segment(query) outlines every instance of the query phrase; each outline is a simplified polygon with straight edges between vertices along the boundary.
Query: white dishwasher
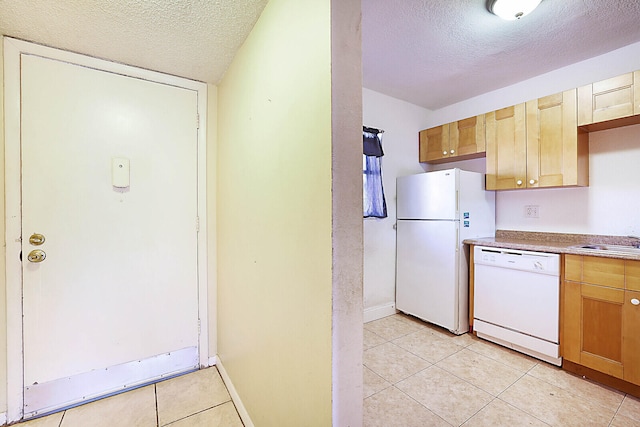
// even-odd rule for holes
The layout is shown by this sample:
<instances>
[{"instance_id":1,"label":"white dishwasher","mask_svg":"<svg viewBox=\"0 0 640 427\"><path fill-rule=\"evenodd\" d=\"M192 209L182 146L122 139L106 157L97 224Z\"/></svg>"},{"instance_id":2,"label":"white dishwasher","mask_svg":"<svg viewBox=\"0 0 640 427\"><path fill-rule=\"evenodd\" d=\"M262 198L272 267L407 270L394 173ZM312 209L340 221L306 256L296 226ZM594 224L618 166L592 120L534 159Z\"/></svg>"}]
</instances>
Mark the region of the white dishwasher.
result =
<instances>
[{"instance_id":1,"label":"white dishwasher","mask_svg":"<svg viewBox=\"0 0 640 427\"><path fill-rule=\"evenodd\" d=\"M558 254L475 246L474 253L474 328L478 337L489 340L556 365L560 366L562 362L559 352L559 336L560 258Z\"/></svg>"}]
</instances>

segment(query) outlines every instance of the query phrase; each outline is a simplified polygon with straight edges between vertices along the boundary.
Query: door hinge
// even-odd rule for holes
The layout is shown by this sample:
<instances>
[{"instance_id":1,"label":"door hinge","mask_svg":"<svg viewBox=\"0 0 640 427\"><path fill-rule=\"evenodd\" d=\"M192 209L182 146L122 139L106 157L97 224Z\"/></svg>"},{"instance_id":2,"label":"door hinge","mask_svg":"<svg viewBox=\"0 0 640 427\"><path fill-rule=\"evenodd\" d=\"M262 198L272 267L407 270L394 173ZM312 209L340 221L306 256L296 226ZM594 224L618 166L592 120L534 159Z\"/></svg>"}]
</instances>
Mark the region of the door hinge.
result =
<instances>
[{"instance_id":1,"label":"door hinge","mask_svg":"<svg viewBox=\"0 0 640 427\"><path fill-rule=\"evenodd\" d=\"M198 112L196 115L196 126L198 130L200 127L200 116Z\"/></svg>"},{"instance_id":2,"label":"door hinge","mask_svg":"<svg viewBox=\"0 0 640 427\"><path fill-rule=\"evenodd\" d=\"M201 320L202 319L198 318L198 335L202 334L201 333Z\"/></svg>"},{"instance_id":3,"label":"door hinge","mask_svg":"<svg viewBox=\"0 0 640 427\"><path fill-rule=\"evenodd\" d=\"M200 230L200 225L199 216L197 216L196 219L196 231L199 232Z\"/></svg>"}]
</instances>

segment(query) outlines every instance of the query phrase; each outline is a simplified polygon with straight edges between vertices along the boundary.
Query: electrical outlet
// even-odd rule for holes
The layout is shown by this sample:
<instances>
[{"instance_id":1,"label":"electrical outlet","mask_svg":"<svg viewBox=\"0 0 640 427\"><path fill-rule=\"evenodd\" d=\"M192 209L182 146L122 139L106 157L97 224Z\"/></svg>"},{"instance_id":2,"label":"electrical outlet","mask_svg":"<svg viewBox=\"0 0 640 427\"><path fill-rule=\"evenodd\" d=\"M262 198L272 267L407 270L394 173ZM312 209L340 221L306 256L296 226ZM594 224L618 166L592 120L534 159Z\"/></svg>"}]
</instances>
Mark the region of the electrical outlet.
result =
<instances>
[{"instance_id":1,"label":"electrical outlet","mask_svg":"<svg viewBox=\"0 0 640 427\"><path fill-rule=\"evenodd\" d=\"M537 205L526 205L524 208L524 217L527 218L539 218L539 206Z\"/></svg>"}]
</instances>

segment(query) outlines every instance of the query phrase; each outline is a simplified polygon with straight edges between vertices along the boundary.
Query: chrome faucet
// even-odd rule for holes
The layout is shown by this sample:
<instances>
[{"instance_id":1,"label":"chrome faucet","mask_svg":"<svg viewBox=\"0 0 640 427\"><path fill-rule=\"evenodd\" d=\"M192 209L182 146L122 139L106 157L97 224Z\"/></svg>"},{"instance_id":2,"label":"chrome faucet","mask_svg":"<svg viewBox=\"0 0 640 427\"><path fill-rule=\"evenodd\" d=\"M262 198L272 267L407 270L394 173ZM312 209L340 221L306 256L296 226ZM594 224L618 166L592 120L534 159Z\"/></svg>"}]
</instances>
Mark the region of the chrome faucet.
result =
<instances>
[{"instance_id":1,"label":"chrome faucet","mask_svg":"<svg viewBox=\"0 0 640 427\"><path fill-rule=\"evenodd\" d=\"M626 237L637 240L636 241L636 242L631 244L632 246L636 248L640 248L640 237L632 235L629 235Z\"/></svg>"}]
</instances>

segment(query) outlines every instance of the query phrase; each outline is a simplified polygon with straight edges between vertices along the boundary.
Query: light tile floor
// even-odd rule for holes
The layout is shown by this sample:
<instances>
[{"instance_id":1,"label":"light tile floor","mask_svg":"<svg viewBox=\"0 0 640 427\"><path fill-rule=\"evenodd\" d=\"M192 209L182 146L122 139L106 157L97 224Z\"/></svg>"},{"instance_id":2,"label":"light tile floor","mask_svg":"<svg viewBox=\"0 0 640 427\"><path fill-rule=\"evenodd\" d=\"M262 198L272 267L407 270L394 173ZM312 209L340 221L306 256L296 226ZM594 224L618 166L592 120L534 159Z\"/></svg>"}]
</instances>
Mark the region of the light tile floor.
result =
<instances>
[{"instance_id":1,"label":"light tile floor","mask_svg":"<svg viewBox=\"0 0 640 427\"><path fill-rule=\"evenodd\" d=\"M138 427L169 426L174 427L242 427L243 424L216 367L211 367L90 403L44 417L19 424L20 427L105 427L109 426Z\"/></svg>"},{"instance_id":2,"label":"light tile floor","mask_svg":"<svg viewBox=\"0 0 640 427\"><path fill-rule=\"evenodd\" d=\"M364 324L364 427L497 426L600 426L621 427L640 426L640 400L620 392L567 373L553 366L467 334L456 336L445 330L400 314ZM216 368L212 367L90 403L48 416L22 423L19 427L86 427L119 426L136 427L159 426L186 427L243 427L242 423Z\"/></svg>"},{"instance_id":3,"label":"light tile floor","mask_svg":"<svg viewBox=\"0 0 640 427\"><path fill-rule=\"evenodd\" d=\"M606 426L617 427L640 426L640 400L596 383L570 374L548 364L467 334L456 336L447 331L402 314L398 314L364 324L364 427L461 426L467 427L490 426Z\"/></svg>"}]
</instances>

